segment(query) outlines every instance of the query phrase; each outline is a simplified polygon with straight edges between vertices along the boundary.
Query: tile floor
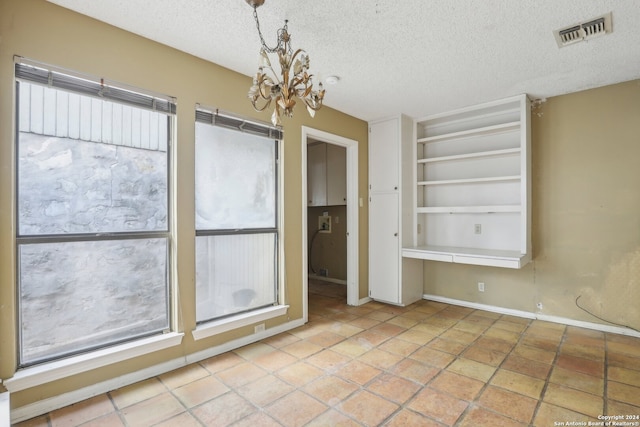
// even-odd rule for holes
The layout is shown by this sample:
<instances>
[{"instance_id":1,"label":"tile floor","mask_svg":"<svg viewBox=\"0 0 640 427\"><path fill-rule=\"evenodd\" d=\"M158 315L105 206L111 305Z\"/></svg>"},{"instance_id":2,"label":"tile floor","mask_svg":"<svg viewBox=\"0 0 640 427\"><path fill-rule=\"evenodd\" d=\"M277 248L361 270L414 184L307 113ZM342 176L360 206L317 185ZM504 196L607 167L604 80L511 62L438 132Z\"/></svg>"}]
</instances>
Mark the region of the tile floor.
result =
<instances>
[{"instance_id":1,"label":"tile floor","mask_svg":"<svg viewBox=\"0 0 640 427\"><path fill-rule=\"evenodd\" d=\"M542 426L555 426L594 422L603 414L629 416L640 415L640 339L425 301L403 308L372 302L359 307L347 307L344 286L310 283L309 323L297 329L189 366L76 404L17 425L21 426L252 426ZM622 420L633 423L640 420Z\"/></svg>"}]
</instances>

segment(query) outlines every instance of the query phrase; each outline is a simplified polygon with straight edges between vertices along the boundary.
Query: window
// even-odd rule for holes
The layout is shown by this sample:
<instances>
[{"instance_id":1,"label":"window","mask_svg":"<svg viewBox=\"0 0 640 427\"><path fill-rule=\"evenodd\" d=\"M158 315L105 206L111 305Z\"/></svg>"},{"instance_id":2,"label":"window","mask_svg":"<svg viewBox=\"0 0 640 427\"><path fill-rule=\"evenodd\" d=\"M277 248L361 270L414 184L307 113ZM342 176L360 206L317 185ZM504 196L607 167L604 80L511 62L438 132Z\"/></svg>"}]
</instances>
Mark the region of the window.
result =
<instances>
[{"instance_id":1,"label":"window","mask_svg":"<svg viewBox=\"0 0 640 427\"><path fill-rule=\"evenodd\" d=\"M278 146L281 135L277 129L243 121L230 117L198 110L196 114L195 171L196 213L196 319L199 323L276 304L278 300L278 202L277 188L278 166Z\"/></svg>"},{"instance_id":2,"label":"window","mask_svg":"<svg viewBox=\"0 0 640 427\"><path fill-rule=\"evenodd\" d=\"M16 70L18 131L17 138L17 225L19 342L19 364L27 366L162 332L169 328L169 153L170 129L175 106L173 102L24 63L17 63Z\"/></svg>"}]
</instances>

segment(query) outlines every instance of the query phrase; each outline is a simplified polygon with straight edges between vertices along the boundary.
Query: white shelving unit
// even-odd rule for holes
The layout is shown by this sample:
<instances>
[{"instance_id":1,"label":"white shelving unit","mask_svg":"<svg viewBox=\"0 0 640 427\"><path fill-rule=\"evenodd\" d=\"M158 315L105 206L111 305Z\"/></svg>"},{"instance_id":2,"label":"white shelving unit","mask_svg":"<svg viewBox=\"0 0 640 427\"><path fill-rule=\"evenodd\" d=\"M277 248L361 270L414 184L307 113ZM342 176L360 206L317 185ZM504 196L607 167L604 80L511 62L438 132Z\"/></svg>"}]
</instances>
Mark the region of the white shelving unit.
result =
<instances>
[{"instance_id":1,"label":"white shelving unit","mask_svg":"<svg viewBox=\"0 0 640 427\"><path fill-rule=\"evenodd\" d=\"M530 107L526 94L415 120L416 131L415 158L415 219L416 227L412 246L403 246L402 257L512 268L520 268L531 260L530 217Z\"/></svg>"}]
</instances>

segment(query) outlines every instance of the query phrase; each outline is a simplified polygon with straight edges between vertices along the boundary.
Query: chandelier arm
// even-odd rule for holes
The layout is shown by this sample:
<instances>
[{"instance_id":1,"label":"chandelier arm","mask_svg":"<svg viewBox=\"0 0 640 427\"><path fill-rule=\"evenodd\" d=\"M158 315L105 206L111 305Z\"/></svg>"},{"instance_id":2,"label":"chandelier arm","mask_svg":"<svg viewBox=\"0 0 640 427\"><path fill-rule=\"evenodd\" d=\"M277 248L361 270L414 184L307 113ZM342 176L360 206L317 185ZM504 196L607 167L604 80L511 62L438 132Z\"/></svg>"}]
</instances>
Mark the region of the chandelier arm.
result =
<instances>
[{"instance_id":1,"label":"chandelier arm","mask_svg":"<svg viewBox=\"0 0 640 427\"><path fill-rule=\"evenodd\" d=\"M259 88L258 93L260 97L264 100L271 100L271 91L270 87L265 84L260 84L258 90Z\"/></svg>"},{"instance_id":2,"label":"chandelier arm","mask_svg":"<svg viewBox=\"0 0 640 427\"><path fill-rule=\"evenodd\" d=\"M296 58L299 54L306 54L306 52L302 49L297 49L291 56L290 62L290 66L295 64ZM301 71L302 72L306 71L308 68L308 63L309 59L307 55L307 58L305 62L304 58L301 60L297 60L299 61L302 68Z\"/></svg>"},{"instance_id":3,"label":"chandelier arm","mask_svg":"<svg viewBox=\"0 0 640 427\"><path fill-rule=\"evenodd\" d=\"M299 91L303 91L308 87L309 87L308 83L303 80L299 78L298 79L294 79L292 82L291 87L295 89L297 97L298 95L299 97L298 93ZM299 86L300 84L304 85L304 89L301 89L297 88L298 84Z\"/></svg>"},{"instance_id":4,"label":"chandelier arm","mask_svg":"<svg viewBox=\"0 0 640 427\"><path fill-rule=\"evenodd\" d=\"M258 89L258 92L263 99L271 99L271 93L270 95L271 89L266 91L267 88L272 88L270 87L282 84L276 79L275 83L271 78L264 73L260 70L259 77L256 81L255 85ZM263 90L268 93L264 94L263 95Z\"/></svg>"},{"instance_id":5,"label":"chandelier arm","mask_svg":"<svg viewBox=\"0 0 640 427\"><path fill-rule=\"evenodd\" d=\"M292 63L298 54L302 53L306 53L306 51L304 49L300 48L295 51L296 52L292 55L291 59L292 57Z\"/></svg>"},{"instance_id":6,"label":"chandelier arm","mask_svg":"<svg viewBox=\"0 0 640 427\"><path fill-rule=\"evenodd\" d=\"M300 98L306 98L312 91L312 86L305 85L304 91L303 89L299 89L300 93L301 91L302 93L301 95L299 92L297 96Z\"/></svg>"},{"instance_id":7,"label":"chandelier arm","mask_svg":"<svg viewBox=\"0 0 640 427\"><path fill-rule=\"evenodd\" d=\"M313 75L310 75L305 72L300 72L302 73L294 74L294 76L297 80L297 84L301 84L308 85Z\"/></svg>"},{"instance_id":8,"label":"chandelier arm","mask_svg":"<svg viewBox=\"0 0 640 427\"><path fill-rule=\"evenodd\" d=\"M302 98L306 105L308 107L315 111L319 111L322 106L322 100L319 100L317 104L317 106L315 106L309 102L307 98Z\"/></svg>"},{"instance_id":9,"label":"chandelier arm","mask_svg":"<svg viewBox=\"0 0 640 427\"><path fill-rule=\"evenodd\" d=\"M254 101L256 100L251 99L251 104L252 102L253 107L257 112L261 112L268 108L269 107L271 102L271 98L262 98L266 100L265 104L261 107L258 107L256 102Z\"/></svg>"},{"instance_id":10,"label":"chandelier arm","mask_svg":"<svg viewBox=\"0 0 640 427\"><path fill-rule=\"evenodd\" d=\"M294 86L296 86L299 84L307 84L310 76L304 71L300 71L296 74L294 69L294 73L293 75L294 79L293 81L295 82Z\"/></svg>"},{"instance_id":11,"label":"chandelier arm","mask_svg":"<svg viewBox=\"0 0 640 427\"><path fill-rule=\"evenodd\" d=\"M262 67L264 68L268 68L271 72L273 76L273 80L276 84L280 85L281 83L280 79L274 69L270 66Z\"/></svg>"},{"instance_id":12,"label":"chandelier arm","mask_svg":"<svg viewBox=\"0 0 640 427\"><path fill-rule=\"evenodd\" d=\"M292 85L292 87L294 91L296 96L300 98L305 98L308 94L312 92L313 86L308 84L310 83L305 81L299 80L296 85Z\"/></svg>"}]
</instances>

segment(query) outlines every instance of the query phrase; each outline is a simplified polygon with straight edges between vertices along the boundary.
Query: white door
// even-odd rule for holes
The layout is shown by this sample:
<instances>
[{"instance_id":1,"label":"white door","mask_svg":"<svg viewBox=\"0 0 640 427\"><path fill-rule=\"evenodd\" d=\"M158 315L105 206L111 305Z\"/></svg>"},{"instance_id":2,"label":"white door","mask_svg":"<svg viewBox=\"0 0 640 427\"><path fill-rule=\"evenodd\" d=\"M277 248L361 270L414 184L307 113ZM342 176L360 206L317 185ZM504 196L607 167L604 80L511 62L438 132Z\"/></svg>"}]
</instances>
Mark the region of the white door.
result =
<instances>
[{"instance_id":1,"label":"white door","mask_svg":"<svg viewBox=\"0 0 640 427\"><path fill-rule=\"evenodd\" d=\"M399 187L399 151L398 140L399 134L398 119L392 119L384 121L370 124L369 145L369 183L371 192L381 192L398 191Z\"/></svg>"},{"instance_id":2,"label":"white door","mask_svg":"<svg viewBox=\"0 0 640 427\"><path fill-rule=\"evenodd\" d=\"M400 259L399 234L398 193L372 194L369 209L369 275L370 297L377 300L395 303L400 303L399 280L399 263Z\"/></svg>"}]
</instances>

